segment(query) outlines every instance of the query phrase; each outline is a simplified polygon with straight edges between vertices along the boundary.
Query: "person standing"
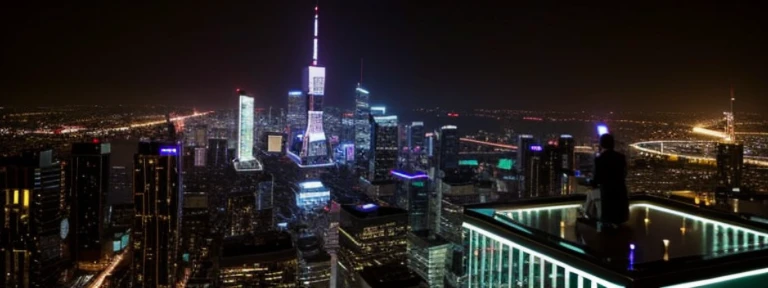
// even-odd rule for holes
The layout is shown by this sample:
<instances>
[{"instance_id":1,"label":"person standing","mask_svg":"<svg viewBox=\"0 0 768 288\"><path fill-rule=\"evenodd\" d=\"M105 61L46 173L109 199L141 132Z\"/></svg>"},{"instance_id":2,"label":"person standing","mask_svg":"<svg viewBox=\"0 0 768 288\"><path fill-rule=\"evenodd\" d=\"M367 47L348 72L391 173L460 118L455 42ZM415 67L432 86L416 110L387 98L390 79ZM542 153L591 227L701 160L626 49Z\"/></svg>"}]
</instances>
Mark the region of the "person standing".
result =
<instances>
[{"instance_id":1,"label":"person standing","mask_svg":"<svg viewBox=\"0 0 768 288\"><path fill-rule=\"evenodd\" d=\"M603 134L600 138L600 154L595 159L595 169L593 177L590 183L592 187L600 190L600 199L601 205L598 206L601 210L599 221L605 224L616 226L628 221L629 217L629 199L628 190L626 185L627 167L627 163L625 155L614 150L615 146L615 142L614 137L610 134Z\"/></svg>"}]
</instances>

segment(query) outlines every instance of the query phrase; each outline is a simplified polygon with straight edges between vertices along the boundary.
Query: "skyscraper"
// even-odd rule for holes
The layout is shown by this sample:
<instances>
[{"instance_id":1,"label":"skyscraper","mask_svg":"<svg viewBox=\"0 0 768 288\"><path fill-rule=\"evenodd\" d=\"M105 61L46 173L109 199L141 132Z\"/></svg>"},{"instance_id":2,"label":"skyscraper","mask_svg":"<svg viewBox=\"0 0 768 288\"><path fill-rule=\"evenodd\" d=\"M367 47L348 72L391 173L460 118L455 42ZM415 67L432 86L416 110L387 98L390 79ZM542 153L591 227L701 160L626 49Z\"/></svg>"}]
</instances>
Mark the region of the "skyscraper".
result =
<instances>
[{"instance_id":1,"label":"skyscraper","mask_svg":"<svg viewBox=\"0 0 768 288\"><path fill-rule=\"evenodd\" d=\"M370 108L370 95L368 90L362 88L359 83L356 89L355 108L355 158L367 166L367 160L368 158L367 154L370 148L371 135L370 137L371 127L369 122Z\"/></svg>"},{"instance_id":2,"label":"skyscraper","mask_svg":"<svg viewBox=\"0 0 768 288\"><path fill-rule=\"evenodd\" d=\"M70 187L72 196L71 207L72 230L74 234L74 247L73 251L77 262L93 263L106 261L106 253L112 248L110 239L111 235L107 235L108 218L106 214L108 208L107 198L110 185L110 158L111 148L110 144L93 141L93 143L76 143L72 145L72 155Z\"/></svg>"},{"instance_id":3,"label":"skyscraper","mask_svg":"<svg viewBox=\"0 0 768 288\"><path fill-rule=\"evenodd\" d=\"M340 261L346 287L359 287L351 283L354 279L354 274L367 267L375 267L393 263L406 262L408 217L405 210L389 207L379 207L373 204L364 205L343 205L341 211L340 234Z\"/></svg>"},{"instance_id":4,"label":"skyscraper","mask_svg":"<svg viewBox=\"0 0 768 288\"><path fill-rule=\"evenodd\" d=\"M439 153L438 166L440 170L447 174L458 169L459 167L459 152L460 146L458 131L457 127L452 125L448 125L441 127L439 135Z\"/></svg>"},{"instance_id":5,"label":"skyscraper","mask_svg":"<svg viewBox=\"0 0 768 288\"><path fill-rule=\"evenodd\" d=\"M52 150L26 152L19 157L0 158L0 188L2 209L0 209L0 220L3 224L0 236L0 270L3 287L58 287L57 283L62 274L62 254L63 240L68 239L69 223L61 206L65 201L65 192L62 186L63 174L61 163L53 160Z\"/></svg>"},{"instance_id":6,"label":"skyscraper","mask_svg":"<svg viewBox=\"0 0 768 288\"><path fill-rule=\"evenodd\" d=\"M207 167L212 168L220 168L225 167L230 164L229 158L230 158L228 151L227 139L219 139L213 138L208 140L208 154L206 158L207 162Z\"/></svg>"},{"instance_id":7,"label":"skyscraper","mask_svg":"<svg viewBox=\"0 0 768 288\"><path fill-rule=\"evenodd\" d=\"M254 138L254 98L247 96L245 91L238 89L239 95L239 104L237 148L237 158L235 161L235 169L239 171L259 171L263 169L262 164L253 156Z\"/></svg>"},{"instance_id":8,"label":"skyscraper","mask_svg":"<svg viewBox=\"0 0 768 288\"><path fill-rule=\"evenodd\" d=\"M393 170L392 174L398 179L396 196L397 200L397 206L408 211L409 223L410 231L425 231L429 229L429 225L428 221L429 215L429 201L430 195L428 182L429 176L422 172L415 173L411 172Z\"/></svg>"},{"instance_id":9,"label":"skyscraper","mask_svg":"<svg viewBox=\"0 0 768 288\"><path fill-rule=\"evenodd\" d=\"M536 144L535 139L530 135L520 135L518 139L518 159L517 163L518 167L519 183L522 185L521 190L525 196L532 197L538 196L540 192L540 168L542 164L541 154L543 150L541 146Z\"/></svg>"},{"instance_id":10,"label":"skyscraper","mask_svg":"<svg viewBox=\"0 0 768 288\"><path fill-rule=\"evenodd\" d=\"M371 149L369 163L369 176L368 178L370 182L393 180L390 171L396 168L397 164L398 150L398 119L394 114L389 116L371 116Z\"/></svg>"},{"instance_id":11,"label":"skyscraper","mask_svg":"<svg viewBox=\"0 0 768 288\"><path fill-rule=\"evenodd\" d=\"M289 132L293 136L294 133L302 133L306 127L306 100L304 93L300 91L289 91L288 94L288 106L287 119Z\"/></svg>"},{"instance_id":12,"label":"skyscraper","mask_svg":"<svg viewBox=\"0 0 768 288\"><path fill-rule=\"evenodd\" d=\"M408 144L409 150L413 153L417 153L424 149L424 140L425 136L424 123L419 121L418 122L414 122L409 126L408 137Z\"/></svg>"},{"instance_id":13,"label":"skyscraper","mask_svg":"<svg viewBox=\"0 0 768 288\"><path fill-rule=\"evenodd\" d=\"M350 143L350 144L355 142L355 122L354 113L342 113L341 125L340 142L343 143Z\"/></svg>"},{"instance_id":14,"label":"skyscraper","mask_svg":"<svg viewBox=\"0 0 768 288\"><path fill-rule=\"evenodd\" d=\"M574 192L575 180L572 176L569 176L563 172L567 171L572 171L576 169L575 144L574 138L570 135L564 134L558 138L558 149L561 155L562 166L560 166L561 170L559 173L561 180L558 187L559 191L558 195L568 195Z\"/></svg>"},{"instance_id":15,"label":"skyscraper","mask_svg":"<svg viewBox=\"0 0 768 288\"><path fill-rule=\"evenodd\" d=\"M207 126L205 125L199 125L197 126L196 126L194 131L195 146L203 148L205 148L207 144Z\"/></svg>"},{"instance_id":16,"label":"skyscraper","mask_svg":"<svg viewBox=\"0 0 768 288\"><path fill-rule=\"evenodd\" d=\"M297 254L289 233L281 232L266 232L253 235L248 235L226 238L221 245L221 257L219 261L218 287L297 287Z\"/></svg>"},{"instance_id":17,"label":"skyscraper","mask_svg":"<svg viewBox=\"0 0 768 288\"><path fill-rule=\"evenodd\" d=\"M563 178L562 175L562 164L563 162L562 157L563 155L560 151L560 147L551 142L544 146L543 149L541 164L538 171L539 175L538 190L542 196L546 195L549 196L560 195L560 189Z\"/></svg>"},{"instance_id":18,"label":"skyscraper","mask_svg":"<svg viewBox=\"0 0 768 288\"><path fill-rule=\"evenodd\" d=\"M717 174L718 188L727 190L729 192L740 192L741 186L742 171L744 166L743 161L743 155L744 145L740 143L723 142L717 144Z\"/></svg>"},{"instance_id":19,"label":"skyscraper","mask_svg":"<svg viewBox=\"0 0 768 288\"><path fill-rule=\"evenodd\" d=\"M174 287L176 280L176 268L175 264L179 256L179 227L183 201L183 192L181 188L181 147L175 143L149 142L141 142L137 153L134 157L134 196L135 214L132 232L133 245L131 270L134 287Z\"/></svg>"},{"instance_id":20,"label":"skyscraper","mask_svg":"<svg viewBox=\"0 0 768 288\"><path fill-rule=\"evenodd\" d=\"M310 167L333 166L331 147L324 130L323 125L323 104L325 81L325 68L318 66L318 6L315 6L314 25L313 52L311 65L305 69L303 75L302 88L306 95L307 126L305 132L291 139L292 143L291 148L287 154L299 167Z\"/></svg>"}]
</instances>

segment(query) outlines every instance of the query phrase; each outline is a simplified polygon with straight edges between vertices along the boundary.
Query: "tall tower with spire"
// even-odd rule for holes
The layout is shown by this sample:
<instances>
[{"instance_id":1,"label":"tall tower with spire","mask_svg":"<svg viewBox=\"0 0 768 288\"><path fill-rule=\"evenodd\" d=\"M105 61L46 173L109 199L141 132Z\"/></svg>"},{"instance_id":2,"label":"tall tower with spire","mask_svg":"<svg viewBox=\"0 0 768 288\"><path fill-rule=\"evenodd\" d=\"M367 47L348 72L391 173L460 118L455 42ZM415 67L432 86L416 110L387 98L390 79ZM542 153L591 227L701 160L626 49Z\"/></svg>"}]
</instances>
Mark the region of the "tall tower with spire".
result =
<instances>
[{"instance_id":1,"label":"tall tower with spire","mask_svg":"<svg viewBox=\"0 0 768 288\"><path fill-rule=\"evenodd\" d=\"M726 141L732 142L736 141L735 135L734 110L733 112L734 106L735 96L734 91L732 85L730 88L730 112L725 112L726 124L725 129Z\"/></svg>"},{"instance_id":2,"label":"tall tower with spire","mask_svg":"<svg viewBox=\"0 0 768 288\"><path fill-rule=\"evenodd\" d=\"M303 133L295 136L291 138L292 143L287 154L301 168L307 168L329 166L333 165L330 145L323 128L323 103L325 83L325 68L318 65L318 33L319 9L317 5L314 8L314 25L312 58L311 65L304 69L302 84L302 92L305 94L306 102L305 101L307 115L306 128Z\"/></svg>"}]
</instances>

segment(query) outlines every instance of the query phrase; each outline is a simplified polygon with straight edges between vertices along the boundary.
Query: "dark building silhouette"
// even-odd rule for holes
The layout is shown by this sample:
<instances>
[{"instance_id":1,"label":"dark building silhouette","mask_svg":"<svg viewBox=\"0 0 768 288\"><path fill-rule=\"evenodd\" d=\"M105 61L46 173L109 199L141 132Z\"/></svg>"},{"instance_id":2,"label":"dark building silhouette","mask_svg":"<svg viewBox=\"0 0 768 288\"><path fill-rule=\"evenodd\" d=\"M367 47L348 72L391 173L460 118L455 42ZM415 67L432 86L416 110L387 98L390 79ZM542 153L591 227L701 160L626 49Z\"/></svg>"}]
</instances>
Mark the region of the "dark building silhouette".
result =
<instances>
[{"instance_id":1,"label":"dark building silhouette","mask_svg":"<svg viewBox=\"0 0 768 288\"><path fill-rule=\"evenodd\" d=\"M454 171L459 169L459 163L460 141L457 127L452 125L447 125L442 127L441 127L439 135L439 151L438 168L447 174L451 174Z\"/></svg>"},{"instance_id":2,"label":"dark building silhouette","mask_svg":"<svg viewBox=\"0 0 768 288\"><path fill-rule=\"evenodd\" d=\"M210 168L221 168L226 167L231 164L232 157L233 156L229 155L227 139L208 139L208 154L206 158L207 164L206 166Z\"/></svg>"},{"instance_id":3,"label":"dark building silhouette","mask_svg":"<svg viewBox=\"0 0 768 288\"><path fill-rule=\"evenodd\" d=\"M107 214L108 208L107 198L110 187L110 172L112 168L110 164L111 146L107 143L99 143L95 141L91 143L75 143L72 147L72 163L68 166L71 170L70 189L72 194L71 207L72 230L74 241L74 247L73 251L76 261L85 265L105 261L112 248L108 229L109 225Z\"/></svg>"},{"instance_id":4,"label":"dark building silhouette","mask_svg":"<svg viewBox=\"0 0 768 288\"><path fill-rule=\"evenodd\" d=\"M743 157L744 146L740 143L717 143L717 175L718 187L724 188L732 192L738 192L742 185Z\"/></svg>"}]
</instances>

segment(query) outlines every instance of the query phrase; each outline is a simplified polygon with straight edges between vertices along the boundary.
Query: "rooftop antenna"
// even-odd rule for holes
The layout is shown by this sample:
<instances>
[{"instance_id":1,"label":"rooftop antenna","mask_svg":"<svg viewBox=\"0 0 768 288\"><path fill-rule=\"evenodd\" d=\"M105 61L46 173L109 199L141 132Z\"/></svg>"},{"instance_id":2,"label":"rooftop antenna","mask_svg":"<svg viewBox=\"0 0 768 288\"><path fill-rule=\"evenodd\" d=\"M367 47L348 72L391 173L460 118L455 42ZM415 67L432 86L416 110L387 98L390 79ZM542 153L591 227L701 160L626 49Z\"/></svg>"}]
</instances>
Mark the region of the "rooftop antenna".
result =
<instances>
[{"instance_id":1,"label":"rooftop antenna","mask_svg":"<svg viewBox=\"0 0 768 288\"><path fill-rule=\"evenodd\" d=\"M363 63L364 63L363 60L365 59L361 58L360 73L360 83L362 86L363 80L363 66L364 68Z\"/></svg>"},{"instance_id":2,"label":"rooftop antenna","mask_svg":"<svg viewBox=\"0 0 768 288\"><path fill-rule=\"evenodd\" d=\"M314 8L315 13L314 18L314 29L313 48L313 55L312 66L317 66L318 60L318 14L319 0Z\"/></svg>"}]
</instances>

